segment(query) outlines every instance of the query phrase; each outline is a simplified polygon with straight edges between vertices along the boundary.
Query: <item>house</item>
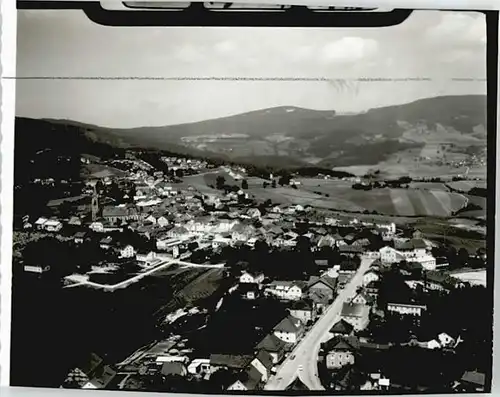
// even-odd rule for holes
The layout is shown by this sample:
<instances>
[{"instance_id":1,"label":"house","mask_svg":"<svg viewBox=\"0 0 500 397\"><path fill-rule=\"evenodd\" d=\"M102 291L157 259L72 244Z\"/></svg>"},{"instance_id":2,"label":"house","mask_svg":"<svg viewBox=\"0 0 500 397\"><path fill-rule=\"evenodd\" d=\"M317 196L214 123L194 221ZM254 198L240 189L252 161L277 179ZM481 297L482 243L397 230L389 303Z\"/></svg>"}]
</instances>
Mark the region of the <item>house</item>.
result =
<instances>
[{"instance_id":1,"label":"house","mask_svg":"<svg viewBox=\"0 0 500 397\"><path fill-rule=\"evenodd\" d=\"M104 232L104 224L101 222L92 222L89 227L89 228L95 232L100 232L98 233Z\"/></svg>"},{"instance_id":2,"label":"house","mask_svg":"<svg viewBox=\"0 0 500 397\"><path fill-rule=\"evenodd\" d=\"M327 296L329 301L333 300L336 294L337 284L337 279L327 276L318 277L312 276L308 283L308 294L315 293L316 291L320 291Z\"/></svg>"},{"instance_id":3,"label":"house","mask_svg":"<svg viewBox=\"0 0 500 397\"><path fill-rule=\"evenodd\" d=\"M287 391L304 392L310 391L310 390L298 377L284 389Z\"/></svg>"},{"instance_id":4,"label":"house","mask_svg":"<svg viewBox=\"0 0 500 397\"><path fill-rule=\"evenodd\" d=\"M406 315L421 316L427 309L426 305L421 305L410 303L387 303L387 311L391 313L397 313L401 315Z\"/></svg>"},{"instance_id":5,"label":"house","mask_svg":"<svg viewBox=\"0 0 500 397\"><path fill-rule=\"evenodd\" d=\"M347 260L349 261L345 261L341 262L338 272L339 275L348 275L352 277L355 274L359 267L359 264L353 261Z\"/></svg>"},{"instance_id":6,"label":"house","mask_svg":"<svg viewBox=\"0 0 500 397\"><path fill-rule=\"evenodd\" d=\"M383 264L390 264L399 262L403 260L405 260L405 256L402 254L397 250L391 247L387 246L385 246L379 250L380 255L380 259Z\"/></svg>"},{"instance_id":7,"label":"house","mask_svg":"<svg viewBox=\"0 0 500 397\"><path fill-rule=\"evenodd\" d=\"M57 232L61 230L63 226L61 222L57 220L54 220L50 219L43 223L42 229L47 231L50 232Z\"/></svg>"},{"instance_id":8,"label":"house","mask_svg":"<svg viewBox=\"0 0 500 397\"><path fill-rule=\"evenodd\" d=\"M303 290L302 283L298 282L284 281L274 281L268 285L265 290L268 294L273 295L283 300L300 300L303 296Z\"/></svg>"},{"instance_id":9,"label":"house","mask_svg":"<svg viewBox=\"0 0 500 397\"><path fill-rule=\"evenodd\" d=\"M302 322L298 319L293 317L294 316L289 315L277 324L274 328L274 333L277 337L285 342L294 344L301 338L304 333L304 326Z\"/></svg>"},{"instance_id":10,"label":"house","mask_svg":"<svg viewBox=\"0 0 500 397\"><path fill-rule=\"evenodd\" d=\"M331 300L330 296L327 292L320 289L316 289L314 290L310 290L308 293L308 297L315 305L317 309L321 310L330 304Z\"/></svg>"},{"instance_id":11,"label":"house","mask_svg":"<svg viewBox=\"0 0 500 397\"><path fill-rule=\"evenodd\" d=\"M344 302L341 313L341 318L352 325L356 331L364 330L369 322L369 315L370 309L367 305L353 303L349 302Z\"/></svg>"},{"instance_id":12,"label":"house","mask_svg":"<svg viewBox=\"0 0 500 397\"><path fill-rule=\"evenodd\" d=\"M261 374L254 366L249 366L246 370L242 372L238 375L238 379L232 384L228 387L227 391L240 391L259 390L262 384Z\"/></svg>"},{"instance_id":13,"label":"house","mask_svg":"<svg viewBox=\"0 0 500 397\"><path fill-rule=\"evenodd\" d=\"M238 291L241 295L243 299L252 300L257 299L260 295L260 289L258 284L254 283L243 283L238 285Z\"/></svg>"},{"instance_id":14,"label":"house","mask_svg":"<svg viewBox=\"0 0 500 397\"><path fill-rule=\"evenodd\" d=\"M380 277L378 272L376 270L372 269L368 269L363 276L363 285L365 286L373 282L375 282L379 281Z\"/></svg>"},{"instance_id":15,"label":"house","mask_svg":"<svg viewBox=\"0 0 500 397\"><path fill-rule=\"evenodd\" d=\"M175 361L169 361L163 363L160 371L162 375L167 376L175 375L184 377L188 374L187 369L185 365L181 362Z\"/></svg>"},{"instance_id":16,"label":"house","mask_svg":"<svg viewBox=\"0 0 500 397\"><path fill-rule=\"evenodd\" d=\"M271 375L271 371L274 365L273 362L273 357L269 353L264 350L260 350L254 359L250 364L255 367L261 374L261 380L266 383Z\"/></svg>"},{"instance_id":17,"label":"house","mask_svg":"<svg viewBox=\"0 0 500 397\"><path fill-rule=\"evenodd\" d=\"M321 236L317 244L318 247L331 247L335 246L335 239L333 236L329 235L324 235L322 236Z\"/></svg>"},{"instance_id":18,"label":"house","mask_svg":"<svg viewBox=\"0 0 500 397\"><path fill-rule=\"evenodd\" d=\"M106 365L97 369L94 374L93 378L82 387L82 389L105 389L109 384L114 379L117 374L116 370L110 366Z\"/></svg>"},{"instance_id":19,"label":"house","mask_svg":"<svg viewBox=\"0 0 500 397\"><path fill-rule=\"evenodd\" d=\"M284 358L287 347L287 343L273 334L270 334L265 337L256 347L257 350L263 350L267 352L271 356L273 364L277 364Z\"/></svg>"},{"instance_id":20,"label":"house","mask_svg":"<svg viewBox=\"0 0 500 397\"><path fill-rule=\"evenodd\" d=\"M99 243L101 249L107 249L111 248L111 244L113 240L111 236L107 236L107 237L101 239Z\"/></svg>"},{"instance_id":21,"label":"house","mask_svg":"<svg viewBox=\"0 0 500 397\"><path fill-rule=\"evenodd\" d=\"M68 221L68 225L75 226L81 226L82 224L82 222L80 218L76 216L72 216Z\"/></svg>"},{"instance_id":22,"label":"house","mask_svg":"<svg viewBox=\"0 0 500 397\"><path fill-rule=\"evenodd\" d=\"M219 369L243 370L243 369L247 368L254 359L254 355L242 355L220 354L210 354L210 367L212 373Z\"/></svg>"},{"instance_id":23,"label":"house","mask_svg":"<svg viewBox=\"0 0 500 397\"><path fill-rule=\"evenodd\" d=\"M262 283L265 277L263 273L261 272L257 272L247 271L242 273L239 279L240 284L241 283L247 283L258 284Z\"/></svg>"},{"instance_id":24,"label":"house","mask_svg":"<svg viewBox=\"0 0 500 397\"><path fill-rule=\"evenodd\" d=\"M297 301L293 301L289 309L290 313L293 317L298 318L304 324L315 321L317 315L315 306L312 301L304 300Z\"/></svg>"},{"instance_id":25,"label":"house","mask_svg":"<svg viewBox=\"0 0 500 397\"><path fill-rule=\"evenodd\" d=\"M331 370L334 369L339 369L347 365L354 365L356 353L359 347L359 343L357 337L349 337L335 336L324 344L322 347L325 353L326 367Z\"/></svg>"},{"instance_id":26,"label":"house","mask_svg":"<svg viewBox=\"0 0 500 397\"><path fill-rule=\"evenodd\" d=\"M247 216L249 216L251 218L257 219L261 217L261 215L262 215L260 210L256 208L250 208L247 212Z\"/></svg>"},{"instance_id":27,"label":"house","mask_svg":"<svg viewBox=\"0 0 500 397\"><path fill-rule=\"evenodd\" d=\"M360 292L356 294L351 300L352 303L355 304L367 305L368 306L372 305L374 301L372 297L371 297L367 294L363 292Z\"/></svg>"},{"instance_id":28,"label":"house","mask_svg":"<svg viewBox=\"0 0 500 397\"><path fill-rule=\"evenodd\" d=\"M379 286L379 281L372 281L365 286L364 289L367 295L372 296L370 297L375 298L378 296Z\"/></svg>"},{"instance_id":29,"label":"house","mask_svg":"<svg viewBox=\"0 0 500 397\"><path fill-rule=\"evenodd\" d=\"M79 244L84 242L87 235L87 233L85 232L76 232L73 239L76 244Z\"/></svg>"},{"instance_id":30,"label":"house","mask_svg":"<svg viewBox=\"0 0 500 397\"><path fill-rule=\"evenodd\" d=\"M336 322L332 327L329 332L335 336L351 336L354 329L354 327L349 323L342 318Z\"/></svg>"},{"instance_id":31,"label":"house","mask_svg":"<svg viewBox=\"0 0 500 397\"><path fill-rule=\"evenodd\" d=\"M24 271L27 272L36 273L41 274L50 271L50 265L45 265L45 266L37 264L25 264L24 267Z\"/></svg>"},{"instance_id":32,"label":"house","mask_svg":"<svg viewBox=\"0 0 500 397\"><path fill-rule=\"evenodd\" d=\"M429 254L424 254L426 255L415 256L408 260L411 262L416 263L418 263L424 270L431 271L436 270L437 267L436 258Z\"/></svg>"},{"instance_id":33,"label":"house","mask_svg":"<svg viewBox=\"0 0 500 397\"><path fill-rule=\"evenodd\" d=\"M134 257L136 253L134 247L131 245L126 245L124 246L119 246L118 248L119 252L119 256L122 258L130 258Z\"/></svg>"},{"instance_id":34,"label":"house","mask_svg":"<svg viewBox=\"0 0 500 397\"><path fill-rule=\"evenodd\" d=\"M461 391L470 393L477 392L484 392L485 390L486 377L484 373L477 371L466 371L463 375L458 384L457 389Z\"/></svg>"}]
</instances>

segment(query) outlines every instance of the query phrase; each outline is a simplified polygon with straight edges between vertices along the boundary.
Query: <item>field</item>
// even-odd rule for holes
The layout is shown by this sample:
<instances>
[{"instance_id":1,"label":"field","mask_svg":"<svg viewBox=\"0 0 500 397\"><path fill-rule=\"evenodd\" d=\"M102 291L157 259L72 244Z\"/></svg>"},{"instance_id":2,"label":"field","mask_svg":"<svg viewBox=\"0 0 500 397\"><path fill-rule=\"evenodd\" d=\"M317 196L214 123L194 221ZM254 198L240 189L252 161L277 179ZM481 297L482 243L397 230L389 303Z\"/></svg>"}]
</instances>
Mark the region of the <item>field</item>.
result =
<instances>
[{"instance_id":1,"label":"field","mask_svg":"<svg viewBox=\"0 0 500 397\"><path fill-rule=\"evenodd\" d=\"M451 187L452 189L464 192L467 192L476 187L479 188L486 188L486 182L484 181L456 181L448 183L447 182L447 186Z\"/></svg>"},{"instance_id":2,"label":"field","mask_svg":"<svg viewBox=\"0 0 500 397\"><path fill-rule=\"evenodd\" d=\"M354 212L359 211L375 211L381 214L403 216L434 216L441 217L450 216L452 212L461 208L467 203L467 198L460 194L447 192L442 190L392 189L386 188L367 191L356 190L351 188L351 182L335 180L311 179L302 178L298 190L286 187L251 189L252 194L261 199L269 199L275 203L309 205L320 208Z\"/></svg>"},{"instance_id":3,"label":"field","mask_svg":"<svg viewBox=\"0 0 500 397\"><path fill-rule=\"evenodd\" d=\"M408 186L413 189L430 190L434 190L443 191L449 192L449 190L445 184L437 182L411 182Z\"/></svg>"},{"instance_id":4,"label":"field","mask_svg":"<svg viewBox=\"0 0 500 397\"><path fill-rule=\"evenodd\" d=\"M487 274L486 270L480 270L478 271L471 271L456 273L451 274L451 276L459 279L464 282L469 282L470 284L477 285L481 285L486 286L487 278Z\"/></svg>"}]
</instances>

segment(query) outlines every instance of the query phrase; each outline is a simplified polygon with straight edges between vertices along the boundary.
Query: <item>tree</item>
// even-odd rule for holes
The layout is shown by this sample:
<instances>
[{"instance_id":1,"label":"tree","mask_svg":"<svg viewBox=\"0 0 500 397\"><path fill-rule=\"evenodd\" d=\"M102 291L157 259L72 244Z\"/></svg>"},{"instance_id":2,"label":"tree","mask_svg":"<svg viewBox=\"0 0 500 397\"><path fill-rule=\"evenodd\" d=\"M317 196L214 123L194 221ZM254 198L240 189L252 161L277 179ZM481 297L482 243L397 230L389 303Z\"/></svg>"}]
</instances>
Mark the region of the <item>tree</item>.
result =
<instances>
[{"instance_id":1,"label":"tree","mask_svg":"<svg viewBox=\"0 0 500 397\"><path fill-rule=\"evenodd\" d=\"M218 190L222 190L225 184L225 178L222 176L217 176L216 181L216 187Z\"/></svg>"},{"instance_id":2,"label":"tree","mask_svg":"<svg viewBox=\"0 0 500 397\"><path fill-rule=\"evenodd\" d=\"M245 190L248 189L249 185L248 187L248 183L246 179L243 179L242 182L241 186L243 190L244 188Z\"/></svg>"}]
</instances>

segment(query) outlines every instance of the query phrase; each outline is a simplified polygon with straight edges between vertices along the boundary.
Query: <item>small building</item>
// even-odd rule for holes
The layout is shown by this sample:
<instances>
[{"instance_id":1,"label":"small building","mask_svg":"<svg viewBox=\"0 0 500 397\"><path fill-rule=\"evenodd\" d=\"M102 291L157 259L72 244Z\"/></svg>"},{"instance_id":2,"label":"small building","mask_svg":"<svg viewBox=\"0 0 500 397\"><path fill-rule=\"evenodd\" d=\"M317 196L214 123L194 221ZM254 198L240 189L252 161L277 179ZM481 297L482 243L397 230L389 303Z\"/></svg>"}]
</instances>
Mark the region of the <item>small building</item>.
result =
<instances>
[{"instance_id":1,"label":"small building","mask_svg":"<svg viewBox=\"0 0 500 397\"><path fill-rule=\"evenodd\" d=\"M457 389L461 391L470 393L477 392L484 392L485 390L486 377L484 373L477 371L466 371L463 375L458 384Z\"/></svg>"},{"instance_id":2,"label":"small building","mask_svg":"<svg viewBox=\"0 0 500 397\"><path fill-rule=\"evenodd\" d=\"M243 283L238 285L238 291L241 295L243 299L251 300L255 300L259 297L261 292L260 289L259 285L255 283Z\"/></svg>"},{"instance_id":3,"label":"small building","mask_svg":"<svg viewBox=\"0 0 500 397\"><path fill-rule=\"evenodd\" d=\"M288 385L285 389L287 391L302 392L306 392L310 391L309 387L307 387L298 377Z\"/></svg>"},{"instance_id":4,"label":"small building","mask_svg":"<svg viewBox=\"0 0 500 397\"><path fill-rule=\"evenodd\" d=\"M337 279L328 276L316 277L312 276L308 283L308 294L310 295L315 292L321 291L323 295L326 295L330 301L333 300L336 294L337 283Z\"/></svg>"},{"instance_id":5,"label":"small building","mask_svg":"<svg viewBox=\"0 0 500 397\"><path fill-rule=\"evenodd\" d=\"M312 301L306 300L301 300L297 301L293 301L289 309L291 315L296 318L302 321L303 324L306 324L310 322L314 322L316 319L316 315L317 315L315 306Z\"/></svg>"},{"instance_id":6,"label":"small building","mask_svg":"<svg viewBox=\"0 0 500 397\"><path fill-rule=\"evenodd\" d=\"M363 304L358 304L347 302L345 302L342 307L341 318L352 325L356 331L364 330L369 322L369 316L370 308Z\"/></svg>"},{"instance_id":7,"label":"small building","mask_svg":"<svg viewBox=\"0 0 500 397\"><path fill-rule=\"evenodd\" d=\"M406 315L421 316L427 309L426 305L421 305L410 303L387 303L387 311L391 313L397 313L401 315Z\"/></svg>"},{"instance_id":8,"label":"small building","mask_svg":"<svg viewBox=\"0 0 500 397\"><path fill-rule=\"evenodd\" d=\"M228 387L227 391L240 391L259 390L262 384L261 379L261 375L259 371L253 366L249 366L246 370L242 372L238 375L238 379L232 384Z\"/></svg>"},{"instance_id":9,"label":"small building","mask_svg":"<svg viewBox=\"0 0 500 397\"><path fill-rule=\"evenodd\" d=\"M355 361L355 357L359 343L356 337L346 337L336 336L323 344L323 349L325 353L326 365L327 369L339 369L347 365L353 365Z\"/></svg>"},{"instance_id":10,"label":"small building","mask_svg":"<svg viewBox=\"0 0 500 397\"><path fill-rule=\"evenodd\" d=\"M274 334L270 334L265 337L256 347L257 350L264 350L271 355L273 364L279 363L284 357L288 346L286 342L279 338Z\"/></svg>"},{"instance_id":11,"label":"small building","mask_svg":"<svg viewBox=\"0 0 500 397\"><path fill-rule=\"evenodd\" d=\"M350 323L341 318L333 325L329 332L334 336L344 336L344 337L352 335L354 328Z\"/></svg>"},{"instance_id":12,"label":"small building","mask_svg":"<svg viewBox=\"0 0 500 397\"><path fill-rule=\"evenodd\" d=\"M303 288L301 282L281 281L274 281L270 284L269 284L265 290L268 294L273 295L283 300L300 300L303 296Z\"/></svg>"},{"instance_id":13,"label":"small building","mask_svg":"<svg viewBox=\"0 0 500 397\"><path fill-rule=\"evenodd\" d=\"M371 283L371 282L375 282L379 280L380 278L378 271L377 271L374 269L368 269L363 276L363 285L365 286Z\"/></svg>"},{"instance_id":14,"label":"small building","mask_svg":"<svg viewBox=\"0 0 500 397\"><path fill-rule=\"evenodd\" d=\"M277 337L285 342L295 344L303 336L304 332L304 326L302 322L298 319L290 315L286 317L274 327L274 333Z\"/></svg>"},{"instance_id":15,"label":"small building","mask_svg":"<svg viewBox=\"0 0 500 397\"><path fill-rule=\"evenodd\" d=\"M390 264L399 262L406 259L404 255L402 253L392 247L386 246L379 250L380 254L380 259L383 264Z\"/></svg>"},{"instance_id":16,"label":"small building","mask_svg":"<svg viewBox=\"0 0 500 397\"><path fill-rule=\"evenodd\" d=\"M50 271L50 265L45 265L45 266L37 264L25 264L24 266L24 270L25 272L36 273L41 274Z\"/></svg>"},{"instance_id":17,"label":"small building","mask_svg":"<svg viewBox=\"0 0 500 397\"><path fill-rule=\"evenodd\" d=\"M240 284L241 283L247 283L258 284L262 283L265 277L263 273L261 272L255 272L247 271L242 273L239 279Z\"/></svg>"}]
</instances>

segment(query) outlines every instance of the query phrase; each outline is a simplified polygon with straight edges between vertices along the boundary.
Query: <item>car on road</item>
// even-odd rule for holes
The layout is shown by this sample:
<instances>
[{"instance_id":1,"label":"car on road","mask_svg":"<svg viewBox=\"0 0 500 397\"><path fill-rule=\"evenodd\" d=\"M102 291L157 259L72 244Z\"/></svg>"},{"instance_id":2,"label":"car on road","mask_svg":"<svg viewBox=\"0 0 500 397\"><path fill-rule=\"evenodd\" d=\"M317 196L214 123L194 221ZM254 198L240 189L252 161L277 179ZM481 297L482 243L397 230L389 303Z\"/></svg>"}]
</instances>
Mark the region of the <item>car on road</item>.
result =
<instances>
[{"instance_id":1,"label":"car on road","mask_svg":"<svg viewBox=\"0 0 500 397\"><path fill-rule=\"evenodd\" d=\"M295 355L295 354L291 356L290 359L290 360L294 360L296 356Z\"/></svg>"}]
</instances>

